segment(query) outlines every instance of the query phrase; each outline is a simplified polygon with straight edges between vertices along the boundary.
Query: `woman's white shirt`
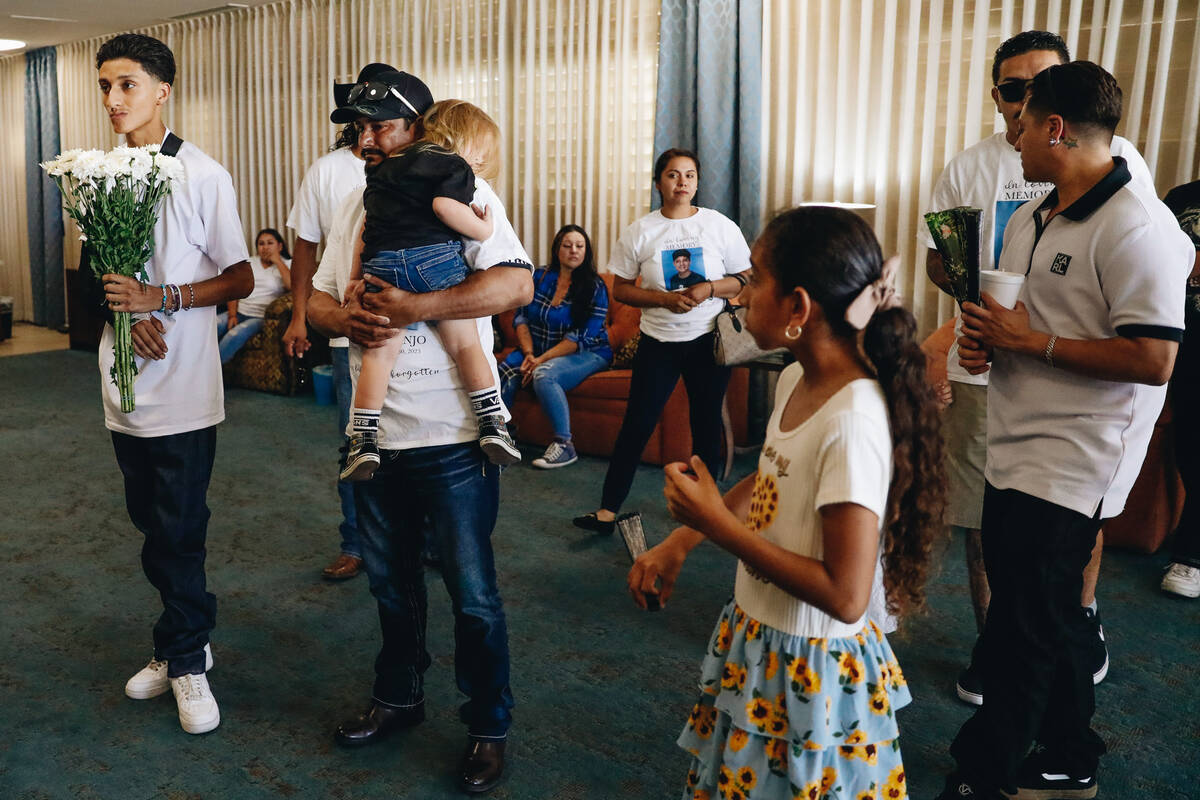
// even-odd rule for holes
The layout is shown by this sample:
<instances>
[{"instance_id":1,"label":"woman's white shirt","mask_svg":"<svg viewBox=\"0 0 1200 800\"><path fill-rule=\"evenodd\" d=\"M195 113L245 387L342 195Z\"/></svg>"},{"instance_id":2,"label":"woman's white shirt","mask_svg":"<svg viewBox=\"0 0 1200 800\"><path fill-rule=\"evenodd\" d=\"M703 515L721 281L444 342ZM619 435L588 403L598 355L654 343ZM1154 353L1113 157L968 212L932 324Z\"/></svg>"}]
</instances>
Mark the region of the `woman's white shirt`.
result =
<instances>
[{"instance_id":1,"label":"woman's white shirt","mask_svg":"<svg viewBox=\"0 0 1200 800\"><path fill-rule=\"evenodd\" d=\"M717 211L699 207L692 216L681 219L666 218L659 209L633 222L622 234L607 265L608 270L620 277L632 280L640 277L640 288L652 290L670 290L671 279L677 275L676 254L687 251L691 275L696 275L702 280L711 281L750 269L749 248L741 231L735 223ZM690 341L713 330L716 318L723 307L723 299L707 299L682 315L657 307L641 309L640 331L660 341L673 342Z\"/></svg>"},{"instance_id":2,"label":"woman's white shirt","mask_svg":"<svg viewBox=\"0 0 1200 800\"><path fill-rule=\"evenodd\" d=\"M267 308L272 301L288 291L277 268L273 265L264 265L260 258L256 256L249 259L254 278L254 287L250 295L237 302L237 313L239 317L263 317ZM291 259L284 259L285 265L290 269Z\"/></svg>"}]
</instances>

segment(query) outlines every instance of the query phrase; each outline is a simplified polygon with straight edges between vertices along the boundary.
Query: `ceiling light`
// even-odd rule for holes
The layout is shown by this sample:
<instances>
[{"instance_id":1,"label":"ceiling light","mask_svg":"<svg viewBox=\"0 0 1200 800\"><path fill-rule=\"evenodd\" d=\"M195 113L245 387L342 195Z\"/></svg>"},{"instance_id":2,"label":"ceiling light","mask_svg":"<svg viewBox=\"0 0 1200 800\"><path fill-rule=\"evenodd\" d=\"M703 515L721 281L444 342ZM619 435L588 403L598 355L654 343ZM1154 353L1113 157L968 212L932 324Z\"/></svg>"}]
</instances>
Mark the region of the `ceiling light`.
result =
<instances>
[{"instance_id":1,"label":"ceiling light","mask_svg":"<svg viewBox=\"0 0 1200 800\"><path fill-rule=\"evenodd\" d=\"M0 51L16 50L24 48L26 46L26 42L12 39L0 39Z\"/></svg>"},{"instance_id":2,"label":"ceiling light","mask_svg":"<svg viewBox=\"0 0 1200 800\"><path fill-rule=\"evenodd\" d=\"M69 23L78 21L77 19L73 19L50 17L10 14L9 16L14 19L20 19L36 21L59 22Z\"/></svg>"}]
</instances>

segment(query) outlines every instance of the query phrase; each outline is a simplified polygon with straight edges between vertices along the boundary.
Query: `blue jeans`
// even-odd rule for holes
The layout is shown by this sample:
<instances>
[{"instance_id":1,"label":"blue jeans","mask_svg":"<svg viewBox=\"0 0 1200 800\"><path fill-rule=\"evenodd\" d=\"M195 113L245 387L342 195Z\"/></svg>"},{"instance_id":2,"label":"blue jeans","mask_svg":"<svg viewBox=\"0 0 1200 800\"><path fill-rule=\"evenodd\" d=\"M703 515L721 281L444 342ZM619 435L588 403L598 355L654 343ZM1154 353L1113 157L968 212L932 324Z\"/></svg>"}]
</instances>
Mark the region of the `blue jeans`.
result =
<instances>
[{"instance_id":1,"label":"blue jeans","mask_svg":"<svg viewBox=\"0 0 1200 800\"><path fill-rule=\"evenodd\" d=\"M497 584L491 538L498 511L500 469L487 461L475 442L460 444L381 452L381 464L371 481L355 483L359 528L370 589L377 601L383 642L375 663L374 699L390 706L412 707L424 704L423 676L432 661L426 649L427 595L421 559L425 520L428 515L433 544L442 561L441 573L451 599L455 623L455 668L457 687L469 699L459 710L471 736L479 738L504 738L510 725L513 700L509 684L509 654L506 621Z\"/></svg>"},{"instance_id":2,"label":"blue jeans","mask_svg":"<svg viewBox=\"0 0 1200 800\"><path fill-rule=\"evenodd\" d=\"M245 344L251 338L264 327L265 322L264 318L239 316L239 321L232 329L228 329L228 312L222 312L217 315L217 334L219 341L219 348L221 364L228 363Z\"/></svg>"},{"instance_id":3,"label":"blue jeans","mask_svg":"<svg viewBox=\"0 0 1200 800\"><path fill-rule=\"evenodd\" d=\"M349 347L330 347L333 370L333 385L338 407L338 431L344 440L349 440L345 433L348 424L353 392L349 366ZM361 558L362 550L357 527L353 483L339 480L337 485L343 519L339 527L341 538L341 554Z\"/></svg>"},{"instance_id":4,"label":"blue jeans","mask_svg":"<svg viewBox=\"0 0 1200 800\"><path fill-rule=\"evenodd\" d=\"M469 270L461 254L463 250L461 240L437 244L391 251L380 251L363 263L363 271L405 291L423 293L446 289L459 284L464 280ZM379 288L368 283L365 289L369 292L379 292Z\"/></svg>"},{"instance_id":5,"label":"blue jeans","mask_svg":"<svg viewBox=\"0 0 1200 800\"><path fill-rule=\"evenodd\" d=\"M159 437L136 437L112 431L111 436L117 461L124 478L126 505L132 523L144 536L141 560L145 576L159 593L164 608L153 629L154 658L168 661L168 677L204 673L205 661L204 647L215 624L216 598L206 590L205 564L207 523L211 514L205 500L215 455L216 428L210 428Z\"/></svg>"},{"instance_id":6,"label":"blue jeans","mask_svg":"<svg viewBox=\"0 0 1200 800\"><path fill-rule=\"evenodd\" d=\"M571 440L570 411L566 393L576 387L591 375L609 366L609 359L595 352L590 351L574 353L551 359L535 368L532 377L531 386L552 425L556 438L566 441ZM514 350L499 366L501 377L501 391L505 405L511 408L516 392L521 384L520 374L516 371L525 358L521 350Z\"/></svg>"}]
</instances>

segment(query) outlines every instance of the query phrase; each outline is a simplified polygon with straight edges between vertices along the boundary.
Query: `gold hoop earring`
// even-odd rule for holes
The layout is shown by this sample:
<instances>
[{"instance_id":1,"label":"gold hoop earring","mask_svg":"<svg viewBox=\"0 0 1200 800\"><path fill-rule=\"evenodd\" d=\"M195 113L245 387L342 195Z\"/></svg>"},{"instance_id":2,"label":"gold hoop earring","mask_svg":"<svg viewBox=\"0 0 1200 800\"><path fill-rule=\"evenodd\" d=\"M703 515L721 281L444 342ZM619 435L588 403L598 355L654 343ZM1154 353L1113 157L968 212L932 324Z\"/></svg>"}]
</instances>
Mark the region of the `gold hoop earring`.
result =
<instances>
[{"instance_id":1,"label":"gold hoop earring","mask_svg":"<svg viewBox=\"0 0 1200 800\"><path fill-rule=\"evenodd\" d=\"M800 338L802 331L802 327L797 325L793 336L791 332L792 329L790 325L785 328L784 335L786 339L793 341Z\"/></svg>"}]
</instances>

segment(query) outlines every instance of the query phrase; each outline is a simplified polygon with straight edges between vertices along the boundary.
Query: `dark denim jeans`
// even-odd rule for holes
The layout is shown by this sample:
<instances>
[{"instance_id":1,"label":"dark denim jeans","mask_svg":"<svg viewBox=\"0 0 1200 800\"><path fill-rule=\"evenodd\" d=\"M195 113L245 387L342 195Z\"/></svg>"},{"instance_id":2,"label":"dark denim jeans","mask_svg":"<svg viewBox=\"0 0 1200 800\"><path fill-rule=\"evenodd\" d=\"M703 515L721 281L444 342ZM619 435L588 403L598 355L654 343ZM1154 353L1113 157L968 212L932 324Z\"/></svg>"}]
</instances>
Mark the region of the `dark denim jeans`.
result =
<instances>
[{"instance_id":1,"label":"dark denim jeans","mask_svg":"<svg viewBox=\"0 0 1200 800\"><path fill-rule=\"evenodd\" d=\"M215 454L216 427L209 428L167 436L143 438L115 432L111 434L118 464L124 477L127 509L134 525L145 537L141 555L144 573L160 595L164 609L153 629L154 658L167 661L169 677L204 673L205 657L203 649L215 624L216 598L206 590L205 562L207 521L211 515L205 501Z\"/></svg>"},{"instance_id":2,"label":"dark denim jeans","mask_svg":"<svg viewBox=\"0 0 1200 800\"><path fill-rule=\"evenodd\" d=\"M355 484L359 528L370 589L377 601L383 642L376 660L375 700L396 707L411 707L424 703L423 676L431 661L426 648L427 595L421 558L425 518L429 516L432 544L442 560L441 573L450 596L455 620L455 667L457 687L469 698L459 711L473 738L504 738L510 725L513 700L509 685L509 652L505 615L497 584L491 538L498 511L500 469L486 460L475 442L381 453L381 463L372 480Z\"/></svg>"},{"instance_id":3,"label":"dark denim jeans","mask_svg":"<svg viewBox=\"0 0 1200 800\"><path fill-rule=\"evenodd\" d=\"M338 408L338 430L344 441L348 441L345 431L348 425L353 392L349 366L349 347L330 347L333 370L333 386ZM346 555L361 558L361 546L358 532L353 487L354 483L338 480L337 485L343 519L339 527L341 538L341 552ZM338 467L345 467L343 462Z\"/></svg>"},{"instance_id":4,"label":"dark denim jeans","mask_svg":"<svg viewBox=\"0 0 1200 800\"><path fill-rule=\"evenodd\" d=\"M1175 459L1185 490L1184 506L1171 549L1171 560L1200 568L1200 423L1193 415L1200 402L1200 321L1191 312L1186 317L1188 325L1177 353L1171 384L1171 400L1174 412L1172 420L1175 437ZM1189 305L1194 299L1189 295Z\"/></svg>"},{"instance_id":5,"label":"dark denim jeans","mask_svg":"<svg viewBox=\"0 0 1200 800\"><path fill-rule=\"evenodd\" d=\"M470 271L461 255L463 249L461 241L448 242L405 249L379 252L363 263L363 271L405 291L423 293L442 290L461 283ZM379 292L380 288L368 283L365 289L369 292Z\"/></svg>"}]
</instances>

